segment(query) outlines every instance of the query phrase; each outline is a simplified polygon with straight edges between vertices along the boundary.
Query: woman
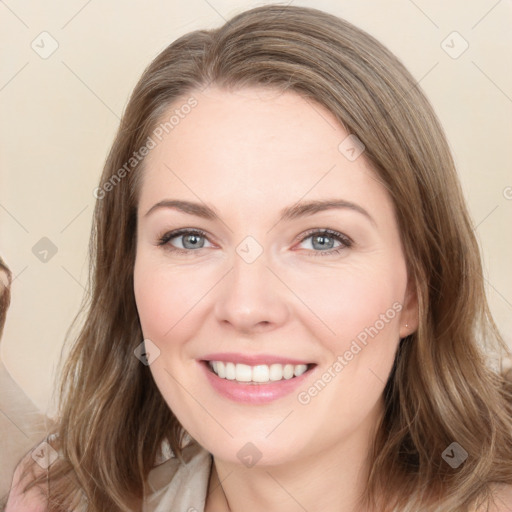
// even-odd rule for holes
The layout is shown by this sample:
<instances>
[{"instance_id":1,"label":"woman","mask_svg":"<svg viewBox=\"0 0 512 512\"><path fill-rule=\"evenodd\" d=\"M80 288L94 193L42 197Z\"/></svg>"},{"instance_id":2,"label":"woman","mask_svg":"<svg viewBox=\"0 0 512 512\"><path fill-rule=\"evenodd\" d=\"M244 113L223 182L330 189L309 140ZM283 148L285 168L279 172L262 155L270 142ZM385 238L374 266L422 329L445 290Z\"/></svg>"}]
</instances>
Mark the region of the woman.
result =
<instances>
[{"instance_id":1,"label":"woman","mask_svg":"<svg viewBox=\"0 0 512 512\"><path fill-rule=\"evenodd\" d=\"M35 500L23 509L76 510L335 511L448 511L505 510L512 505L512 388L505 378L487 367L485 348L508 350L491 318L485 297L479 251L445 137L429 103L403 65L370 35L331 15L310 8L267 6L241 13L217 30L191 32L171 44L147 68L132 94L98 188L92 243L94 255L89 313L62 375L61 423L47 443L60 455L54 460L47 454L48 471L40 471L30 454L19 465L9 500ZM21 483L33 480L24 496Z\"/></svg>"}]
</instances>

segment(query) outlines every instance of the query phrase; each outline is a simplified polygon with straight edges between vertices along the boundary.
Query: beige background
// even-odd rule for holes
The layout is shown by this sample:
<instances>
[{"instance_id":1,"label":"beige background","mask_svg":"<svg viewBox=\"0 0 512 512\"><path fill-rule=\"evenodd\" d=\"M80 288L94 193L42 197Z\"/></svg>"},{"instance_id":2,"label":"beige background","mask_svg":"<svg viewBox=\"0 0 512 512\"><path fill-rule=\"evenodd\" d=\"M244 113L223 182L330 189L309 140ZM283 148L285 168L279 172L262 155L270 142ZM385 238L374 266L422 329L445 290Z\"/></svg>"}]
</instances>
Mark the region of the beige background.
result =
<instances>
[{"instance_id":1,"label":"beige background","mask_svg":"<svg viewBox=\"0 0 512 512\"><path fill-rule=\"evenodd\" d=\"M4 39L0 57L0 147L0 252L13 272L12 303L0 349L0 355L10 375L40 411L53 417L56 408L51 393L57 363L66 332L80 304L86 281L87 246L94 203L93 192L126 101L140 74L154 56L177 37L196 28L214 28L242 9L266 3L228 0L146 1L47 1L41 4L10 0L0 3L0 33ZM508 343L512 346L512 233L511 226L512 210L512 69L510 65L512 42L512 2L504 0L401 1L342 0L309 2L293 1L294 5L312 6L340 15L374 35L398 55L421 84L437 111L451 144L484 255L485 272L492 311ZM33 252L34 245L45 236L56 246L56 254L43 263ZM59 46L47 59L37 54L51 50L52 38ZM444 50L454 53L462 49L465 39L470 47L456 59Z\"/></svg>"}]
</instances>

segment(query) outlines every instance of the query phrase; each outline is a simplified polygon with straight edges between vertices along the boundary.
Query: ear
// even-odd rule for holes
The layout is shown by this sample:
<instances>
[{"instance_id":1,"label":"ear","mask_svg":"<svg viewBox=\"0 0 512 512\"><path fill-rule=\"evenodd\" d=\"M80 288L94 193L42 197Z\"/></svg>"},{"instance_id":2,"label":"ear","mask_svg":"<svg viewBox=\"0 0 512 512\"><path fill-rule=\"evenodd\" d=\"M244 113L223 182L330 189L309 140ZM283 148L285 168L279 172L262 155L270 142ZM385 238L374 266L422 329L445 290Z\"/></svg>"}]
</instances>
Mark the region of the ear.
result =
<instances>
[{"instance_id":1,"label":"ear","mask_svg":"<svg viewBox=\"0 0 512 512\"><path fill-rule=\"evenodd\" d=\"M414 280L409 277L405 295L400 320L400 332L399 334L400 338L404 338L413 333L418 329L419 321L418 301L417 292L417 288Z\"/></svg>"}]
</instances>

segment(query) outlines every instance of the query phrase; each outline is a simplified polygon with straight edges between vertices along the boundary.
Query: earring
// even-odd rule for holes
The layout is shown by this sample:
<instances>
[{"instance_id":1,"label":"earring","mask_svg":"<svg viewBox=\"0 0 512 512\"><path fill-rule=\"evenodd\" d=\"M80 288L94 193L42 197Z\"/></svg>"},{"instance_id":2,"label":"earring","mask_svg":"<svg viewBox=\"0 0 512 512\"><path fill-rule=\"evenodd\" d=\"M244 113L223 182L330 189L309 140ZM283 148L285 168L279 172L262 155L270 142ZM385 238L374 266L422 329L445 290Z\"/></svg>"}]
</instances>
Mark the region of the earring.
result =
<instances>
[{"instance_id":1,"label":"earring","mask_svg":"<svg viewBox=\"0 0 512 512\"><path fill-rule=\"evenodd\" d=\"M408 327L408 323L406 323L405 325L406 329Z\"/></svg>"}]
</instances>

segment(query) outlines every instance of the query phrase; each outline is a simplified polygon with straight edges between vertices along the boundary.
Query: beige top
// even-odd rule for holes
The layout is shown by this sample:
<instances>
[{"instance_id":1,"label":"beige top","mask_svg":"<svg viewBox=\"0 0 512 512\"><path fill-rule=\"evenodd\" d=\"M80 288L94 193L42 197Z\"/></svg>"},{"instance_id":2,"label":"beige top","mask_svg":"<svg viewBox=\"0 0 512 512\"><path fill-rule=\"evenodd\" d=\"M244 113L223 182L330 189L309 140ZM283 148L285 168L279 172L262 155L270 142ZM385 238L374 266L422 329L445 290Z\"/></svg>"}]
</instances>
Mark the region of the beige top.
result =
<instances>
[{"instance_id":1,"label":"beige top","mask_svg":"<svg viewBox=\"0 0 512 512\"><path fill-rule=\"evenodd\" d=\"M189 439L189 443L182 449L183 464L176 458L167 444L163 444L155 466L149 473L145 487L145 497L142 508L143 512L204 512L209 481L213 460L213 456L196 442ZM13 484L5 510L7 512L46 512L47 508L46 497L29 492L25 495L21 495L19 481L21 464L17 467L14 477ZM87 503L82 500L74 512L87 512ZM27 455L27 461L31 462L30 451Z\"/></svg>"},{"instance_id":2,"label":"beige top","mask_svg":"<svg viewBox=\"0 0 512 512\"><path fill-rule=\"evenodd\" d=\"M143 512L167 512L171 511L188 512L204 512L207 490L213 459L211 454L194 441L189 444L182 450L183 458L187 464L183 464L167 449L167 459L150 471L147 482L148 486L147 495L143 507Z\"/></svg>"}]
</instances>

